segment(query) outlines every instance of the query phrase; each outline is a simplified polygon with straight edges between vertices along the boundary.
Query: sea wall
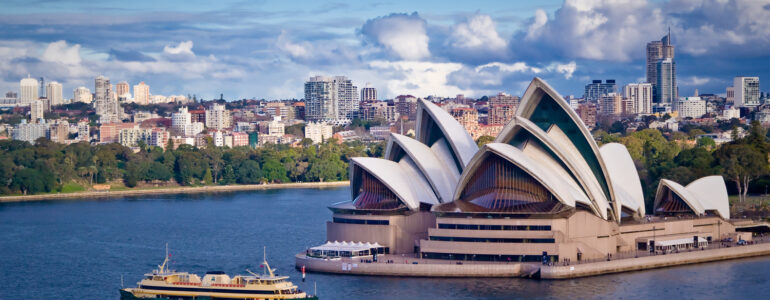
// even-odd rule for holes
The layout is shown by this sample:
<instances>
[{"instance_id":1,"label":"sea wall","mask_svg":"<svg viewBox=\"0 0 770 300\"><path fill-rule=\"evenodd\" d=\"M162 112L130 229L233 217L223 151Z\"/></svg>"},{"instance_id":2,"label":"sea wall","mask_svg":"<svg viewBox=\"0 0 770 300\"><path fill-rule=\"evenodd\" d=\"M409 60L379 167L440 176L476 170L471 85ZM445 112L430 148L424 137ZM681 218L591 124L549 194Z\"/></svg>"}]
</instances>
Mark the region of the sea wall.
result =
<instances>
[{"instance_id":1,"label":"sea wall","mask_svg":"<svg viewBox=\"0 0 770 300\"><path fill-rule=\"evenodd\" d=\"M716 249L712 249L697 251L644 257L573 265L567 266L545 266L541 267L540 276L543 279L564 279L632 271L658 268L724 260L742 258L766 255L770 255L770 243L762 243L753 245Z\"/></svg>"},{"instance_id":2,"label":"sea wall","mask_svg":"<svg viewBox=\"0 0 770 300\"><path fill-rule=\"evenodd\" d=\"M243 191L294 188L322 188L341 187L349 185L349 181L337 181L333 182L313 182L291 183L269 184L237 185L190 187L161 188L141 189L132 189L116 191L99 191L52 194L47 194L16 196L6 196L0 197L0 203L49 200L101 198L114 197L149 195L172 194L209 193Z\"/></svg>"}]
</instances>

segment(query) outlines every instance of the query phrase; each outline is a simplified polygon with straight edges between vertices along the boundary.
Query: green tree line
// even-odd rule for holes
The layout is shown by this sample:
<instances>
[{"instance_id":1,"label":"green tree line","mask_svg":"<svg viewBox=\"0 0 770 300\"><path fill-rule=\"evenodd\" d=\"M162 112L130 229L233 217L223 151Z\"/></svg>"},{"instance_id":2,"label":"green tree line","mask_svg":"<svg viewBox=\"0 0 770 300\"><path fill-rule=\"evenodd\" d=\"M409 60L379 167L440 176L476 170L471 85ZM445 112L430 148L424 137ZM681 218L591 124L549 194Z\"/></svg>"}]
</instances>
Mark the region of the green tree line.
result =
<instances>
[{"instance_id":1,"label":"green tree line","mask_svg":"<svg viewBox=\"0 0 770 300\"><path fill-rule=\"evenodd\" d=\"M213 146L202 148L183 145L174 150L164 150L159 147L141 146L138 152L118 144L92 145L81 143L66 145L51 142L41 137L34 145L27 142L12 140L0 141L0 195L48 193L67 191L69 185L87 186L104 183L121 183L128 187L134 187L143 183L191 185L234 184L335 181L348 179L348 163L352 157L366 156L379 157L383 155L384 143L366 144L357 142L337 144L335 139L319 145L304 144L301 148L269 144L256 149L247 147L223 148Z\"/></svg>"}]
</instances>

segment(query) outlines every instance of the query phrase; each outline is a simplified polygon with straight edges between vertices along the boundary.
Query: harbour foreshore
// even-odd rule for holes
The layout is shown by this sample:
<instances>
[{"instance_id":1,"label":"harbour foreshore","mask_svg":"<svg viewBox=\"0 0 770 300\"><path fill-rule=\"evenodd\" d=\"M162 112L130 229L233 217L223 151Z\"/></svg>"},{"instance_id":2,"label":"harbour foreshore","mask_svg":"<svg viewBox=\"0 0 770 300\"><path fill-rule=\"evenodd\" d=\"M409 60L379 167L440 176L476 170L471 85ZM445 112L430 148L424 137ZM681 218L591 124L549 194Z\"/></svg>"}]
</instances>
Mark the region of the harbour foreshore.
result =
<instances>
[{"instance_id":1,"label":"harbour foreshore","mask_svg":"<svg viewBox=\"0 0 770 300\"><path fill-rule=\"evenodd\" d=\"M0 203L35 201L60 200L81 198L88 199L131 196L154 195L177 194L207 193L228 192L256 190L282 189L295 188L324 188L343 187L349 185L349 181L336 181L332 182L310 182L288 183L259 184L245 185L232 185L189 187L156 188L138 189L131 189L115 191L95 191L53 194L21 195L15 196L4 196L0 197Z\"/></svg>"},{"instance_id":2,"label":"harbour foreshore","mask_svg":"<svg viewBox=\"0 0 770 300\"><path fill-rule=\"evenodd\" d=\"M435 277L521 277L547 279L568 279L616 273L660 268L683 265L752 257L770 255L770 242L758 244L725 248L701 250L660 255L576 264L564 266L546 266L536 263L500 263L466 262L459 264L454 261L440 261L398 257L393 263L384 263L382 259L376 263L361 262L355 259L342 259L330 260L310 258L303 253L298 253L295 257L297 269L305 266L307 271L314 272L359 275L390 276Z\"/></svg>"}]
</instances>

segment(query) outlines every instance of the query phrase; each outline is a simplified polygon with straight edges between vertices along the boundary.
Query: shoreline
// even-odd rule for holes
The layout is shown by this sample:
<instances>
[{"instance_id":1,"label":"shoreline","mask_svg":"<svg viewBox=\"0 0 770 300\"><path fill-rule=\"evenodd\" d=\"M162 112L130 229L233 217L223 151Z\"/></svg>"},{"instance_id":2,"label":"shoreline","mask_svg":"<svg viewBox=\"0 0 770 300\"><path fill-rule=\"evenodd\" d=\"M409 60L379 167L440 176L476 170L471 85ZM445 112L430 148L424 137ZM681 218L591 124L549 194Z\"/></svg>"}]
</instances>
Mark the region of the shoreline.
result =
<instances>
[{"instance_id":1,"label":"shoreline","mask_svg":"<svg viewBox=\"0 0 770 300\"><path fill-rule=\"evenodd\" d=\"M0 203L8 203L34 201L48 201L63 200L77 198L86 198L91 199L130 196L179 194L202 193L234 192L239 191L265 190L276 189L305 188L328 188L348 186L350 181L334 181L332 182L317 182L283 183L262 184L240 185L225 185L211 186L189 187L154 188L136 189L132 189L116 191L93 191L51 194L5 196L0 196Z\"/></svg>"},{"instance_id":2,"label":"shoreline","mask_svg":"<svg viewBox=\"0 0 770 300\"><path fill-rule=\"evenodd\" d=\"M528 278L544 280L559 280L663 268L770 255L770 243L759 244L652 256L586 263L563 266L543 266L537 263L499 263L467 262L463 264L456 264L451 261L440 261L394 256L399 262L405 258L409 263L362 263L355 259L344 259L330 260L307 258L304 252L295 255L295 268L299 269L305 266L308 272L368 276L393 276L439 278L445 277L466 278L490 278L494 277L513 278ZM391 255L383 255L383 259L388 259Z\"/></svg>"}]
</instances>

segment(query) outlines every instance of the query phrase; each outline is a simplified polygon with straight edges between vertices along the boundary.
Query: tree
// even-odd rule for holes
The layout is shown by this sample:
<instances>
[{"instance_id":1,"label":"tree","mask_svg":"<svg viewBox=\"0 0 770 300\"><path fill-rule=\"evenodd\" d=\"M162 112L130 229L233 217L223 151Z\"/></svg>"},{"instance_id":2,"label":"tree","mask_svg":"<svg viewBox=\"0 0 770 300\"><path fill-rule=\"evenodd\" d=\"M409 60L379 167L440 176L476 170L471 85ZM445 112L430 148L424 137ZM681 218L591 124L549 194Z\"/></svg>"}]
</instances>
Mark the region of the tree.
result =
<instances>
[{"instance_id":1,"label":"tree","mask_svg":"<svg viewBox=\"0 0 770 300\"><path fill-rule=\"evenodd\" d=\"M764 174L767 173L768 163L766 155L747 144L728 144L719 149L716 154L727 178L735 183L742 203L744 201L748 192L748 188L751 181Z\"/></svg>"},{"instance_id":2,"label":"tree","mask_svg":"<svg viewBox=\"0 0 770 300\"><path fill-rule=\"evenodd\" d=\"M710 149L717 147L715 141L711 138L707 136L704 136L696 140L696 146L698 147Z\"/></svg>"},{"instance_id":3,"label":"tree","mask_svg":"<svg viewBox=\"0 0 770 300\"><path fill-rule=\"evenodd\" d=\"M237 182L243 184L252 184L259 183L263 176L259 165L256 161L252 160L246 160L240 165L237 171Z\"/></svg>"},{"instance_id":4,"label":"tree","mask_svg":"<svg viewBox=\"0 0 770 300\"><path fill-rule=\"evenodd\" d=\"M203 179L204 184L209 185L213 183L211 168L206 168L206 170L204 174Z\"/></svg>"},{"instance_id":5,"label":"tree","mask_svg":"<svg viewBox=\"0 0 770 300\"><path fill-rule=\"evenodd\" d=\"M480 147L488 143L494 142L495 138L491 136L483 135L484 136L480 136L476 141L477 145Z\"/></svg>"},{"instance_id":6,"label":"tree","mask_svg":"<svg viewBox=\"0 0 770 300\"><path fill-rule=\"evenodd\" d=\"M275 159L271 158L271 159L266 160L262 167L262 171L265 178L270 182L288 182L289 180L287 176L286 177L287 172L285 167L281 163Z\"/></svg>"}]
</instances>

